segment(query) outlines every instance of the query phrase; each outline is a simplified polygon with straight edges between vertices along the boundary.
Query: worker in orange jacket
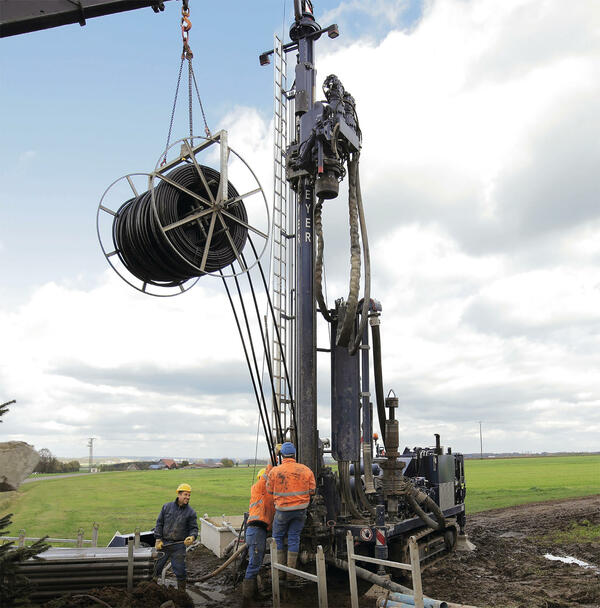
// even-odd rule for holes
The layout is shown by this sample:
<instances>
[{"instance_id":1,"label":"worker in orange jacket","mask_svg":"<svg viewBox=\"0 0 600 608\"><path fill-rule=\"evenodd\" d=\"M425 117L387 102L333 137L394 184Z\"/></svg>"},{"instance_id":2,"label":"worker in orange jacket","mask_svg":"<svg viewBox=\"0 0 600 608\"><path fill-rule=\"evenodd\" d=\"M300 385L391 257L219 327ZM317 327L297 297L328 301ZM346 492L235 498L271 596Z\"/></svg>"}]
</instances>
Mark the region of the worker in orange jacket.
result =
<instances>
[{"instance_id":1,"label":"worker in orange jacket","mask_svg":"<svg viewBox=\"0 0 600 608\"><path fill-rule=\"evenodd\" d=\"M277 558L279 563L287 563L288 567L295 568L300 544L300 535L306 521L306 510L310 502L311 495L315 494L316 486L314 473L306 466L295 461L296 451L295 446L289 442L284 442L280 449L282 464L272 469L267 477L267 491L273 496L275 507L275 515L273 523L273 534L277 547ZM288 540L287 560L284 539L287 533Z\"/></svg>"},{"instance_id":2,"label":"worker in orange jacket","mask_svg":"<svg viewBox=\"0 0 600 608\"><path fill-rule=\"evenodd\" d=\"M275 512L273 498L266 490L267 475L272 468L272 464L260 470L257 476L257 481L252 485L246 532L245 537L248 548L248 565L242 587L242 592L245 603L258 595L257 577L265 554L267 532L271 530L273 519Z\"/></svg>"}]
</instances>

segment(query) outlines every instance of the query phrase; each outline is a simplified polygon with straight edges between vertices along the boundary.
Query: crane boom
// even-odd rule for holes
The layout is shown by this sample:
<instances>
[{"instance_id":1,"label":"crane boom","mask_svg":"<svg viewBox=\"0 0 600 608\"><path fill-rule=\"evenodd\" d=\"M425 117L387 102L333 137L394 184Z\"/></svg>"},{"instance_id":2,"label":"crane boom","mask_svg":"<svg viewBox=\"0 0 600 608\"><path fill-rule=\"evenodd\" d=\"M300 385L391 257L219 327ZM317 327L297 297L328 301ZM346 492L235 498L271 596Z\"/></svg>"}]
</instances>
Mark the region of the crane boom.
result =
<instances>
[{"instance_id":1,"label":"crane boom","mask_svg":"<svg viewBox=\"0 0 600 608\"><path fill-rule=\"evenodd\" d=\"M142 8L150 7L157 13L164 10L164 0L0 0L0 37L7 37L60 26L75 23L85 26L87 19Z\"/></svg>"}]
</instances>

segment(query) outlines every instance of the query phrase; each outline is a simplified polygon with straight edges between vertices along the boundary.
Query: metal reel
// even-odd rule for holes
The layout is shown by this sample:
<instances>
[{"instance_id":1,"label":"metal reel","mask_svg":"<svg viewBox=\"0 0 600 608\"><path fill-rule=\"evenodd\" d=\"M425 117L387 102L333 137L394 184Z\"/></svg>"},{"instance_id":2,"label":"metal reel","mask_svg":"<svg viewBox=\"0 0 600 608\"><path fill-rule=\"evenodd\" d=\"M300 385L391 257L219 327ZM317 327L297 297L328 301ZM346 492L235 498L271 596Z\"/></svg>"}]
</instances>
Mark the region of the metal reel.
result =
<instances>
[{"instance_id":1,"label":"metal reel","mask_svg":"<svg viewBox=\"0 0 600 608\"><path fill-rule=\"evenodd\" d=\"M267 199L256 175L240 155L228 146L228 133L222 130L210 138L198 137L184 138L175 142L161 156L151 177L153 210L162 227L165 238L173 244L175 250L180 255L169 233L175 228L195 223L202 230L206 240L202 256L198 263L191 263L200 274L227 278L241 275L256 266L266 250L270 232L270 217ZM160 182L166 182L192 198L196 208L178 221L166 225L158 218L156 190ZM237 268L232 263L230 273L222 270L206 271L207 257L218 233L225 238L233 253ZM185 163L191 165L202 182L207 197L192 192L169 178L168 174ZM241 226L248 231L250 246L243 255L232 239L228 225ZM210 184L204 171L204 166L218 168L219 178L218 188ZM241 202L247 214L247 221L233 214L231 209ZM169 156L173 156L174 160L163 162ZM234 182L237 188L231 188Z\"/></svg>"},{"instance_id":2,"label":"metal reel","mask_svg":"<svg viewBox=\"0 0 600 608\"><path fill-rule=\"evenodd\" d=\"M134 173L123 176L110 185L101 198L97 213L97 232L102 250L110 265L124 281L141 292L156 296L166 297L185 292L202 276L232 277L245 273L258 264L267 247L270 231L269 210L265 194L256 176L245 161L227 145L227 133L223 130L210 138L196 137L179 140L161 155L162 163L157 165L153 173ZM242 188L238 192L230 177ZM174 156L173 160L167 161L169 155Z\"/></svg>"},{"instance_id":3,"label":"metal reel","mask_svg":"<svg viewBox=\"0 0 600 608\"><path fill-rule=\"evenodd\" d=\"M124 201L129 198L137 196L151 187L152 174L146 173L133 173L123 176L114 181L106 190L102 196L97 211L96 223L98 239L103 253L109 264L121 279L140 292L157 297L171 297L185 292L195 285L200 277L195 277L174 285L169 285L163 282L147 281L140 279L129 270L115 244L113 234L113 224Z\"/></svg>"}]
</instances>

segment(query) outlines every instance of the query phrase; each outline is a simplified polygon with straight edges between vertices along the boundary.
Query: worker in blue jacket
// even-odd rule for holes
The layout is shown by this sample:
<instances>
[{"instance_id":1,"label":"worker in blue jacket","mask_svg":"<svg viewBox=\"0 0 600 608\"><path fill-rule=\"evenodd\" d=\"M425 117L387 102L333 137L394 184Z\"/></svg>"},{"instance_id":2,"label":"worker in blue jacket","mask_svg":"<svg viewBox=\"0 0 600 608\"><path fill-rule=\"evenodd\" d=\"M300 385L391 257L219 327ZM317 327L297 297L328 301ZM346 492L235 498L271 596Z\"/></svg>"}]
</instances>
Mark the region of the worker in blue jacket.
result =
<instances>
[{"instance_id":1,"label":"worker in blue jacket","mask_svg":"<svg viewBox=\"0 0 600 608\"><path fill-rule=\"evenodd\" d=\"M177 489L177 498L173 501L164 504L157 519L154 534L156 539L155 547L161 554L155 565L155 576L158 577L170 558L173 571L177 579L177 586L179 590L185 591L187 578L185 561L186 553L186 547L190 546L198 536L197 514L189 505L191 490L191 486L182 482Z\"/></svg>"}]
</instances>

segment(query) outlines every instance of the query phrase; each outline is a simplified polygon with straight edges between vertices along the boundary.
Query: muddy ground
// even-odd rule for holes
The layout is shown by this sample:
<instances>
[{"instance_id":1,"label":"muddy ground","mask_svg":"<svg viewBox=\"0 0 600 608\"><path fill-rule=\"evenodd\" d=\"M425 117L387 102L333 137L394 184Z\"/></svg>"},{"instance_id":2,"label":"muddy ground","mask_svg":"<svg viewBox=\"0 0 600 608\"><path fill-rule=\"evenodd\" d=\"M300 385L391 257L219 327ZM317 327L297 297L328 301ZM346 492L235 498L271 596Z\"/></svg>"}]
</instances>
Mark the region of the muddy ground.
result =
<instances>
[{"instance_id":1,"label":"muddy ground","mask_svg":"<svg viewBox=\"0 0 600 608\"><path fill-rule=\"evenodd\" d=\"M567 531L576 526L600 525L600 495L578 499L547 502L482 512L468 517L467 533L477 549L469 553L456 553L426 568L422 574L423 590L429 597L482 608L600 608L600 536L581 542L556 540L556 532ZM125 597L122 590L97 590L95 594L113 608L145 606L152 608L171 598L176 606L192 606L206 608L241 608L241 584L234 585L236 572L229 568L207 582L193 584L199 578L217 568L222 562L202 546L188 554L188 589L192 590L192 603L186 603L185 598L173 591L148 584L135 596ZM328 569L328 589L329 607L336 608L350 607L347 573ZM283 606L305 608L318 606L315 584L308 583L285 591ZM595 567L591 568L545 559L546 552L555 556L574 557ZM56 604L57 608L98 606L98 603L85 603L82 597L77 604ZM361 608L374 608L376 599L363 595L360 600ZM268 596L256 605L265 608L272 605ZM268 569L265 569L265 591L270 592ZM370 586L361 584L361 591L366 591Z\"/></svg>"}]
</instances>

